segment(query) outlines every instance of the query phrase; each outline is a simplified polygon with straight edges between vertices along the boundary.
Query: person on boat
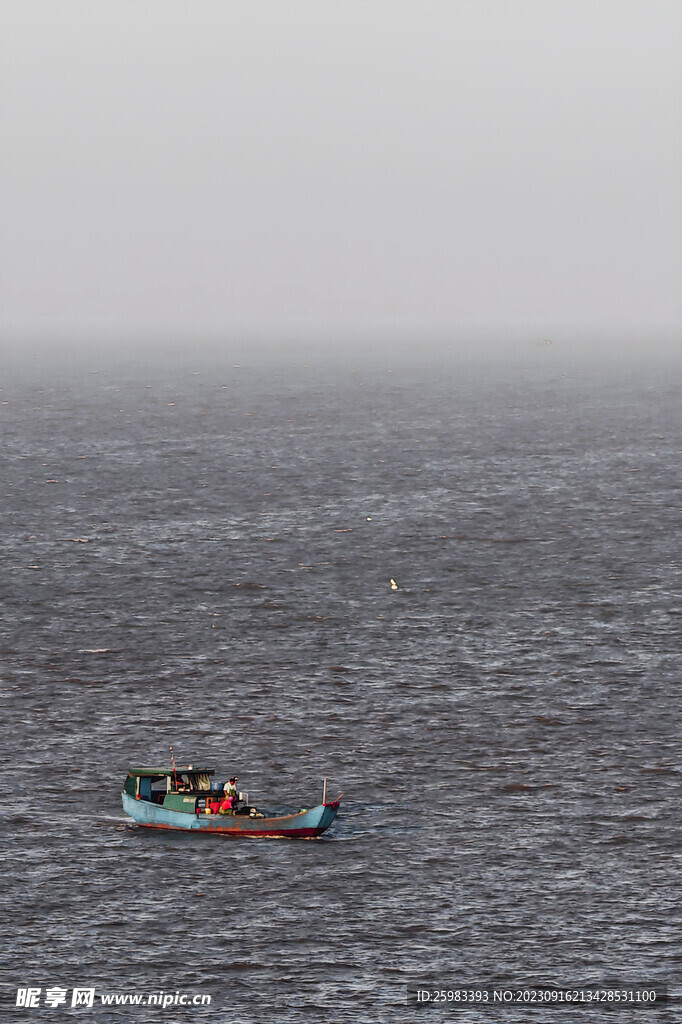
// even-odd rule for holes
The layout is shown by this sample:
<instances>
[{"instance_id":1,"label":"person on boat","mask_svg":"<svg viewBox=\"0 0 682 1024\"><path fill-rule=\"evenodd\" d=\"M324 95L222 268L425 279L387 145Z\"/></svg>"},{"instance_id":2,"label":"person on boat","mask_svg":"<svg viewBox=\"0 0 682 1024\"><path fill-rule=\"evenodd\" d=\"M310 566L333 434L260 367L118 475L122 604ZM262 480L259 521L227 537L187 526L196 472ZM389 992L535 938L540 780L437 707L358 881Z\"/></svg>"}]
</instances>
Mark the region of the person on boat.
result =
<instances>
[{"instance_id":1,"label":"person on boat","mask_svg":"<svg viewBox=\"0 0 682 1024\"><path fill-rule=\"evenodd\" d=\"M218 810L218 814L233 814L233 804L234 802L232 796L226 795L224 800L220 804Z\"/></svg>"},{"instance_id":2,"label":"person on boat","mask_svg":"<svg viewBox=\"0 0 682 1024\"><path fill-rule=\"evenodd\" d=\"M176 776L175 781L175 788L177 792L186 792L189 788L186 781L180 776Z\"/></svg>"},{"instance_id":3,"label":"person on boat","mask_svg":"<svg viewBox=\"0 0 682 1024\"><path fill-rule=\"evenodd\" d=\"M238 777L231 777L229 782L225 783L224 790L226 795L233 798L237 798L237 791L236 784L238 781Z\"/></svg>"}]
</instances>

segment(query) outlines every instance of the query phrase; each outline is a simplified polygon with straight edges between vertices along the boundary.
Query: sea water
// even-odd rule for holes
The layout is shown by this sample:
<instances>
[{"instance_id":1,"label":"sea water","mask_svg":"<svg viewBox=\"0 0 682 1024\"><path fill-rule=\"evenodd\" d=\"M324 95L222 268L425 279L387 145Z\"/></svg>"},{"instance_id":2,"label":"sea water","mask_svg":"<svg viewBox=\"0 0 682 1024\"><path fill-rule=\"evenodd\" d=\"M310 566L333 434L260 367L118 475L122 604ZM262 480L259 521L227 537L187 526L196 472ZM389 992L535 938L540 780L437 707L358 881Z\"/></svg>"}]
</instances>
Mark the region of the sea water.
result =
<instances>
[{"instance_id":1,"label":"sea water","mask_svg":"<svg viewBox=\"0 0 682 1024\"><path fill-rule=\"evenodd\" d=\"M2 381L2 814L10 864L4 873L3 1020L318 1022L444 1020L599 1020L602 1010L523 1010L408 1005L407 988L639 987L680 981L679 427L679 365L663 360L572 360L551 348L531 347L503 361L441 354L429 360L241 360L214 354L177 359L27 359L5 366ZM139 829L121 812L120 791L129 764L168 763L171 743L177 761L216 765L218 779L238 774L252 801L266 809L308 807L344 791L341 813L319 841L239 841ZM210 994L210 1006L103 1006L101 993ZM39 988L40 1009L16 1006L17 989ZM71 1009L74 988L96 990L92 1007ZM43 1000L55 987L65 1000L49 1008Z\"/></svg>"}]
</instances>

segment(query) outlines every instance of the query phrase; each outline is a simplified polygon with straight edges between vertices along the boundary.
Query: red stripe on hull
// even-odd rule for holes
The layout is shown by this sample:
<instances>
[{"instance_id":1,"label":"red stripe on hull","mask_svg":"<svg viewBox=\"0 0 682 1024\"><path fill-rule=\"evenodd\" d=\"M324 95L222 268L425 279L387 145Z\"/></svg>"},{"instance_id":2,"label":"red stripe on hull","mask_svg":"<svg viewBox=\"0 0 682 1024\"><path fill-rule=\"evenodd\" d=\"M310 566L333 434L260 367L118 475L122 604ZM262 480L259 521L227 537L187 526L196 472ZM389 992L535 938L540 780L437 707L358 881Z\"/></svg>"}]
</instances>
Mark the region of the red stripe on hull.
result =
<instances>
[{"instance_id":1,"label":"red stripe on hull","mask_svg":"<svg viewBox=\"0 0 682 1024\"><path fill-rule=\"evenodd\" d=\"M280 830L234 830L217 828L207 829L184 829L178 826L158 823L135 822L139 827L171 830L176 831L183 831L193 834L213 835L217 834L238 837L250 837L313 838L323 833L326 829L301 828L284 831Z\"/></svg>"}]
</instances>

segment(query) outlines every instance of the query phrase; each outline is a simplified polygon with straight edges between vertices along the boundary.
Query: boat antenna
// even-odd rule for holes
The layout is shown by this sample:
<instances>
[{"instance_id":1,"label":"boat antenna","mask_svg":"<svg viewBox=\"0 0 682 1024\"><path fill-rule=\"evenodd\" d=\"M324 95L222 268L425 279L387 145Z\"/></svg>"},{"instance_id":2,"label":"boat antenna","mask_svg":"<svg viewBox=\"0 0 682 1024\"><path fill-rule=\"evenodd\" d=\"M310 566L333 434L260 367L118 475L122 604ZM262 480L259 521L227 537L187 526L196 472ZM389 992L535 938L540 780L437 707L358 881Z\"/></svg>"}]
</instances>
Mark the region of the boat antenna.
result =
<instances>
[{"instance_id":1,"label":"boat antenna","mask_svg":"<svg viewBox=\"0 0 682 1024\"><path fill-rule=\"evenodd\" d=\"M324 777L323 784L323 804L326 803L326 793L327 779L328 778Z\"/></svg>"},{"instance_id":2,"label":"boat antenna","mask_svg":"<svg viewBox=\"0 0 682 1024\"><path fill-rule=\"evenodd\" d=\"M174 777L174 786L177 791L177 786L176 767L174 759L172 744L170 747L169 745L171 761Z\"/></svg>"}]
</instances>

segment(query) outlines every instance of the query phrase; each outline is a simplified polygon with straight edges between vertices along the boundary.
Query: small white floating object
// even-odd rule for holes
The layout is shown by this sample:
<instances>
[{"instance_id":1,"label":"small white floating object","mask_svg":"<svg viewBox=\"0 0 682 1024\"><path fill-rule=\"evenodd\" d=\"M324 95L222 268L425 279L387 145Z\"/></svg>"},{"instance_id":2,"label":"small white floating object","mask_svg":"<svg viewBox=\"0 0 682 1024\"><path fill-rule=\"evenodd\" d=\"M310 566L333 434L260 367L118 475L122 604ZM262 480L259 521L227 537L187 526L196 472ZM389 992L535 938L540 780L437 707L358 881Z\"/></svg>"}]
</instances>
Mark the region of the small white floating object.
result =
<instances>
[{"instance_id":1,"label":"small white floating object","mask_svg":"<svg viewBox=\"0 0 682 1024\"><path fill-rule=\"evenodd\" d=\"M390 579L391 589L393 590L397 590L399 589L398 585L395 580L392 578Z\"/></svg>"}]
</instances>

